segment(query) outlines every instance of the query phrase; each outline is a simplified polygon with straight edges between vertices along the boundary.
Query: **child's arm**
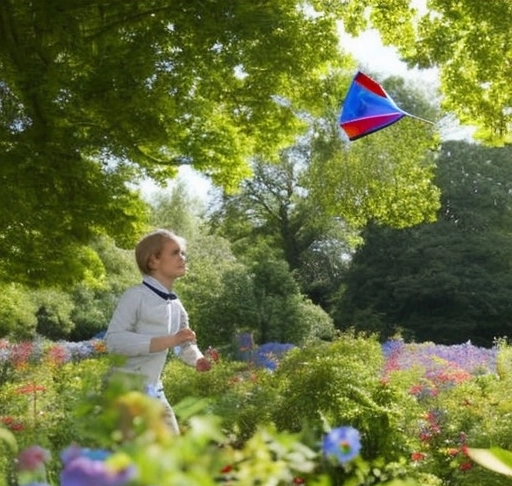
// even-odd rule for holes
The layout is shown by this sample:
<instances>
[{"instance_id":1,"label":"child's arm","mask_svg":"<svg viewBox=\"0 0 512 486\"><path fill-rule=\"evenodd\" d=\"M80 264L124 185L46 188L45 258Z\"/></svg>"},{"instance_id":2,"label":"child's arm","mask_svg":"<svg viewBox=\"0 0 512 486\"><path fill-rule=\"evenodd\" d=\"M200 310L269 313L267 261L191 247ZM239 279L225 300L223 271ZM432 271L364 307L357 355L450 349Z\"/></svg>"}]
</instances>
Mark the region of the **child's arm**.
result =
<instances>
[{"instance_id":1,"label":"child's arm","mask_svg":"<svg viewBox=\"0 0 512 486\"><path fill-rule=\"evenodd\" d=\"M161 351L184 344L186 345L187 342L195 341L196 337L195 332L188 328L186 328L181 330L177 333L173 335L167 335L155 337L151 339L149 348L149 352L157 352Z\"/></svg>"},{"instance_id":2,"label":"child's arm","mask_svg":"<svg viewBox=\"0 0 512 486\"><path fill-rule=\"evenodd\" d=\"M107 346L110 352L128 356L133 356L164 351L170 348L184 344L188 342L195 341L196 337L194 332L187 327L181 330L174 335L166 335L156 336L149 334L145 334L139 330L135 330L139 315L140 301L142 297L138 291L129 289L121 296L108 328L106 335Z\"/></svg>"}]
</instances>

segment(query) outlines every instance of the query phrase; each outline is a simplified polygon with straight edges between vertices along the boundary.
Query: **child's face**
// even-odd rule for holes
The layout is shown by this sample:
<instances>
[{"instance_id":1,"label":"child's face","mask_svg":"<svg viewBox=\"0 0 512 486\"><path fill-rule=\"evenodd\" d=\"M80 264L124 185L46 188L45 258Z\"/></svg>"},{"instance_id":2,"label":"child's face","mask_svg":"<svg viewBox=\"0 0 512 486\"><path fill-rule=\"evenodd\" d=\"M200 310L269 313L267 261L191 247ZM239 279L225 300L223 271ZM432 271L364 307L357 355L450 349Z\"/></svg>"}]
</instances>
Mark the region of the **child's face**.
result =
<instances>
[{"instance_id":1,"label":"child's face","mask_svg":"<svg viewBox=\"0 0 512 486\"><path fill-rule=\"evenodd\" d=\"M153 270L152 276L168 281L172 281L177 278L183 276L186 272L186 257L183 248L178 243L173 240L167 240L165 243L159 256L154 256L151 261L151 267Z\"/></svg>"}]
</instances>

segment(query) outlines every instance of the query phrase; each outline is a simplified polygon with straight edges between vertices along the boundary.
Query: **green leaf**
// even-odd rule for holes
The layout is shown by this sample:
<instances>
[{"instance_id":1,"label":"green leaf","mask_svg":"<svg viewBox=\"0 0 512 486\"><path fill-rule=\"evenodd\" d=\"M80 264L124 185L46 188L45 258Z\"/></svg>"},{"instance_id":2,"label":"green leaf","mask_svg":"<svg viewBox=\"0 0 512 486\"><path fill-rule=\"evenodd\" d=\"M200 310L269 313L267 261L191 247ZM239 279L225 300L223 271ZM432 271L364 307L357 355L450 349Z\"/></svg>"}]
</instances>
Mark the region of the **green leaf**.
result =
<instances>
[{"instance_id":1,"label":"green leaf","mask_svg":"<svg viewBox=\"0 0 512 486\"><path fill-rule=\"evenodd\" d=\"M2 441L6 443L14 455L15 454L16 454L18 450L18 446L16 440L14 436L11 432L6 429L2 428L0 428L0 441Z\"/></svg>"},{"instance_id":2,"label":"green leaf","mask_svg":"<svg viewBox=\"0 0 512 486\"><path fill-rule=\"evenodd\" d=\"M492 471L509 476L512 476L512 452L500 448L494 447L489 449L473 448L468 448L468 454L470 458L482 466Z\"/></svg>"}]
</instances>

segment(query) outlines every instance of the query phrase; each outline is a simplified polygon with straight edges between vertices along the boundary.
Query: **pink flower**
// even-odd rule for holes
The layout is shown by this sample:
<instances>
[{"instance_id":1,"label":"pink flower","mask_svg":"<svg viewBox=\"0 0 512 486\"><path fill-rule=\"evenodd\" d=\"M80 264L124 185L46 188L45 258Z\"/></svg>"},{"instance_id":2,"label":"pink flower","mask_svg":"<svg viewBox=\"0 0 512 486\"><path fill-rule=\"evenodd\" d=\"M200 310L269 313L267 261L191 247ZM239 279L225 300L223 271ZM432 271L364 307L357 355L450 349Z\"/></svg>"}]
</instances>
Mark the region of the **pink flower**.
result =
<instances>
[{"instance_id":1,"label":"pink flower","mask_svg":"<svg viewBox=\"0 0 512 486\"><path fill-rule=\"evenodd\" d=\"M30 342L24 342L17 344L13 345L11 349L11 360L16 368L21 368L28 364L33 351L33 344Z\"/></svg>"},{"instance_id":2,"label":"pink flower","mask_svg":"<svg viewBox=\"0 0 512 486\"><path fill-rule=\"evenodd\" d=\"M55 345L49 349L47 353L49 358L50 362L56 365L60 365L65 363L70 359L70 354L67 349L63 346L59 345Z\"/></svg>"},{"instance_id":3,"label":"pink flower","mask_svg":"<svg viewBox=\"0 0 512 486\"><path fill-rule=\"evenodd\" d=\"M18 455L17 460L17 469L21 471L35 471L43 467L46 462L52 457L49 451L39 446L35 445L25 449Z\"/></svg>"},{"instance_id":4,"label":"pink flower","mask_svg":"<svg viewBox=\"0 0 512 486\"><path fill-rule=\"evenodd\" d=\"M410 388L409 393L413 395L417 395L421 393L424 389L425 388L421 385L418 384L414 385Z\"/></svg>"}]
</instances>

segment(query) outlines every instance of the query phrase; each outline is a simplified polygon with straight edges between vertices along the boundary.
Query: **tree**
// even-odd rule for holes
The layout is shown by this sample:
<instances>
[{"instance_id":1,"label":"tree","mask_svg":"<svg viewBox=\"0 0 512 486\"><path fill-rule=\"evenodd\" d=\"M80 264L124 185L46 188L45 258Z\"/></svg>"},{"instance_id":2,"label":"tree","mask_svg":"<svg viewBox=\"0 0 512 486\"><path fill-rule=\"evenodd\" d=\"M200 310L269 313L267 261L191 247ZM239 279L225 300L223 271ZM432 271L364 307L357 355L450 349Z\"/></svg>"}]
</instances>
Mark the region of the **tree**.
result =
<instances>
[{"instance_id":1,"label":"tree","mask_svg":"<svg viewBox=\"0 0 512 486\"><path fill-rule=\"evenodd\" d=\"M253 176L243 182L239 194L224 197L212 219L212 225L233 243L234 250L238 255L245 254L252 260L251 250L263 241L275 252L276 258L284 258L301 286L301 290L315 302L328 311L341 281L348 257L358 242L357 232L369 220L404 227L435 219L439 203L439 191L433 182L436 137L429 126L416 121L401 120L401 126L393 127L351 144L342 139L334 111L351 79L342 73L332 73L326 82L325 110L317 116L303 114L308 120L310 131L293 145L282 151L280 160L275 163L260 159L253 160ZM419 90L407 85L402 79L391 78L385 82L391 94L406 110L435 119L436 109Z\"/></svg>"},{"instance_id":2,"label":"tree","mask_svg":"<svg viewBox=\"0 0 512 486\"><path fill-rule=\"evenodd\" d=\"M396 46L402 58L411 67L415 66L422 68L438 67L440 71L441 86L444 108L457 114L462 123L477 126L476 137L494 144L510 143L512 139L512 88L510 83L512 47L509 41L512 35L512 26L509 20L512 16L512 4L507 0L495 0L489 3L478 0L467 0L456 2L448 2L444 0L429 0L425 11L415 9L408 0L385 2L378 0L369 0L362 2L350 2L350 21L345 23L345 29L355 34L368 26L366 19L379 30L385 43ZM372 10L369 16L356 15L368 7Z\"/></svg>"},{"instance_id":3,"label":"tree","mask_svg":"<svg viewBox=\"0 0 512 486\"><path fill-rule=\"evenodd\" d=\"M401 328L407 337L422 341L428 340L443 344L452 344L470 340L476 344L490 346L496 338L511 335L512 302L510 297L512 293L512 149L487 148L463 142L444 143L438 163L436 182L442 190L442 205L437 222L400 230L372 225L365 230L365 243L355 255L346 279L346 289L342 296L336 317L337 325L365 328L369 325L385 339Z\"/></svg>"},{"instance_id":4,"label":"tree","mask_svg":"<svg viewBox=\"0 0 512 486\"><path fill-rule=\"evenodd\" d=\"M217 235L202 235L189 242L189 252L191 256L187 275L176 283L175 289L186 307L192 328L197 331L199 343L202 347L213 346L227 346L234 343L234 337L241 332L251 332L255 334L255 339L259 344L273 341L287 343L300 344L309 339L332 338L334 334L334 327L331 319L326 312L303 296L285 261L274 257L267 247L260 243L255 250L257 257L251 262L235 258L230 249L230 243L225 239Z\"/></svg>"},{"instance_id":5,"label":"tree","mask_svg":"<svg viewBox=\"0 0 512 486\"><path fill-rule=\"evenodd\" d=\"M331 319L326 312L303 296L297 283L285 260L275 258L262 243L254 252L257 256L250 266L254 289L254 295L257 306L257 320L251 325L256 334L256 339L258 343L274 342L302 344L309 339L321 337L332 337L334 328Z\"/></svg>"},{"instance_id":6,"label":"tree","mask_svg":"<svg viewBox=\"0 0 512 486\"><path fill-rule=\"evenodd\" d=\"M0 256L4 263L0 278L16 279L31 285L67 285L80 279L96 257L83 251L94 236L110 235L120 246L130 247L144 230L145 208L137 194L126 185L147 176L161 182L176 175L178 165L188 164L212 178L214 183L232 191L249 172L247 157L257 152L273 158L278 148L289 143L304 125L295 112L320 101L317 90L324 72L342 61L337 45L337 16L343 9L326 0L314 2L315 11L290 0L207 2L141 0L136 2L67 0L24 2L9 0L0 2L0 179L5 190L0 194Z\"/></svg>"},{"instance_id":7,"label":"tree","mask_svg":"<svg viewBox=\"0 0 512 486\"><path fill-rule=\"evenodd\" d=\"M74 306L71 316L72 320L75 325L69 336L69 340L76 341L86 340L105 331L121 294L129 287L139 282L141 278L135 260L133 248L128 250L117 247L113 239L105 237L100 237L91 242L91 247L98 255L101 261L104 272L101 280L93 282L84 280L75 284L69 292L73 300Z\"/></svg>"},{"instance_id":8,"label":"tree","mask_svg":"<svg viewBox=\"0 0 512 486\"><path fill-rule=\"evenodd\" d=\"M205 209L202 200L194 196L189 192L183 179L177 178L168 190L161 190L156 192L150 200L151 210L149 222L152 227L159 227L166 228L187 239L195 237L200 231L203 224L202 215Z\"/></svg>"},{"instance_id":9,"label":"tree","mask_svg":"<svg viewBox=\"0 0 512 486\"><path fill-rule=\"evenodd\" d=\"M89 245L94 238L107 234L116 239L120 246L129 246L144 229L145 204L126 188L124 179L119 172L103 173L99 166L90 160L82 160L76 155L62 153L58 147L33 146L20 140L19 144L0 143L0 176L4 189L0 194L0 220L2 227L0 238L0 280L20 282L31 287L53 286L67 289L80 280L100 278L104 271L99 257Z\"/></svg>"},{"instance_id":10,"label":"tree","mask_svg":"<svg viewBox=\"0 0 512 486\"><path fill-rule=\"evenodd\" d=\"M262 256L257 253L261 245L265 245L268 252L273 254L275 259L284 259L300 286L302 292L309 296L314 302L327 308L330 292L338 287L345 264L342 256L351 250L350 241L353 234L343 221L320 211L311 203L303 176L308 158L308 145L299 143L282 152L280 160L274 164L260 159L253 162L253 176L242 183L240 193L233 195L223 195L217 210L210 215L210 224L213 229L231 241L235 253L250 265Z\"/></svg>"}]
</instances>

